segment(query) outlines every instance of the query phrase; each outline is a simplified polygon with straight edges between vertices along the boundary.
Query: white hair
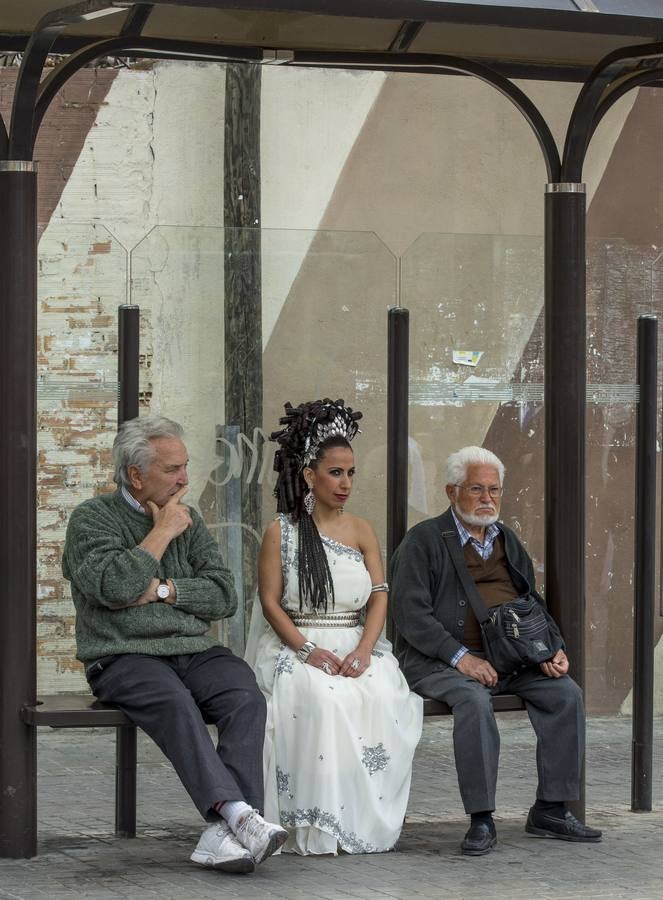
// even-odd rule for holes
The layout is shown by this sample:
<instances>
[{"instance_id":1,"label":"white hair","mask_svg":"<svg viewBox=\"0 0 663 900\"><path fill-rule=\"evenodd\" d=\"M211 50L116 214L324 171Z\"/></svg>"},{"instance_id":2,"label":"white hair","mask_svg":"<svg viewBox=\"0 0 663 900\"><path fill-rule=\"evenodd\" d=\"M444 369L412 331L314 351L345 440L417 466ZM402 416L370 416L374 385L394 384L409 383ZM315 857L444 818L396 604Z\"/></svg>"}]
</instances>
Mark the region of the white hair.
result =
<instances>
[{"instance_id":1,"label":"white hair","mask_svg":"<svg viewBox=\"0 0 663 900\"><path fill-rule=\"evenodd\" d=\"M152 441L159 438L182 438L184 433L182 426L178 423L158 415L149 415L144 417L128 420L119 427L112 449L112 455L114 466L114 481L119 485L123 485L128 488L131 484L128 472L129 466L136 466L144 473L148 470L154 456L154 447Z\"/></svg>"},{"instance_id":2,"label":"white hair","mask_svg":"<svg viewBox=\"0 0 663 900\"><path fill-rule=\"evenodd\" d=\"M497 456L489 450L476 446L467 446L453 453L448 457L446 465L447 471L447 485L457 485L462 483L466 480L468 467L472 465L489 465L495 467L498 472L500 487L503 482L505 471L505 466Z\"/></svg>"}]
</instances>

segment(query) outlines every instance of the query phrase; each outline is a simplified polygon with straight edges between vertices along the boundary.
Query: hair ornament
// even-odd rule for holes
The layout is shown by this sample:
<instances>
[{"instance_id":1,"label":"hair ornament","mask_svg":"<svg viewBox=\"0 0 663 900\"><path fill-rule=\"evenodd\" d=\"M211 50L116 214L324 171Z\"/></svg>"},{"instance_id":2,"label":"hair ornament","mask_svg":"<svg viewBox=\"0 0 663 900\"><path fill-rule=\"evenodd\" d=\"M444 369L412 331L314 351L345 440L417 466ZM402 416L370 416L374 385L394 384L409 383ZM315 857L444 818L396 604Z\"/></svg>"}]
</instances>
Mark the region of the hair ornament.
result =
<instances>
[{"instance_id":1,"label":"hair ornament","mask_svg":"<svg viewBox=\"0 0 663 900\"><path fill-rule=\"evenodd\" d=\"M317 456L321 445L331 437L341 437L351 442L359 431L357 421L362 417L362 413L344 405L342 398L335 401L325 397L323 400L301 405L295 408L288 402L285 406L286 415L280 418L279 422L286 427L271 435L271 439L277 441L282 447L288 445L289 453L297 459L300 470L309 465ZM275 458L275 469L280 463L280 459Z\"/></svg>"}]
</instances>

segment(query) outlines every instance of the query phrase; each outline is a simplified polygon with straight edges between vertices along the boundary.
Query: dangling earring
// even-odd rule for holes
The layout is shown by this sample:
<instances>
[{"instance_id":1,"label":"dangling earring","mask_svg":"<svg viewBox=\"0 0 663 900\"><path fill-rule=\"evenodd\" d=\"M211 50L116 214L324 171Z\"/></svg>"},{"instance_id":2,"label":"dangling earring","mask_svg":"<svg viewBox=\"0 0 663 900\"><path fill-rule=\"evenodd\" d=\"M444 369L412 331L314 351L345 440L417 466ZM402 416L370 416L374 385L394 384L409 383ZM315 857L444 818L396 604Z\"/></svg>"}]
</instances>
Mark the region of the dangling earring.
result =
<instances>
[{"instance_id":1,"label":"dangling earring","mask_svg":"<svg viewBox=\"0 0 663 900\"><path fill-rule=\"evenodd\" d=\"M309 516L311 516L315 507L316 502L316 498L314 492L310 486L303 500L304 507Z\"/></svg>"}]
</instances>

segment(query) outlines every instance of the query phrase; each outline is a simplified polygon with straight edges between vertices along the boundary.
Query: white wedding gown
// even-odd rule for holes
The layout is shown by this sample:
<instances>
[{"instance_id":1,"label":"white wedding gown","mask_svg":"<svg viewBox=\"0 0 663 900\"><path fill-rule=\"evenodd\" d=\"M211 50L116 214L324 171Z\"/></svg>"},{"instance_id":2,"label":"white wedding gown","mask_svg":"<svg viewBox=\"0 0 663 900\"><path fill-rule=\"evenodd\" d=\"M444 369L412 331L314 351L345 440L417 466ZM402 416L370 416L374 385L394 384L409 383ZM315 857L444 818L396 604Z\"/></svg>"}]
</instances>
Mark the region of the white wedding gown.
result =
<instances>
[{"instance_id":1,"label":"white wedding gown","mask_svg":"<svg viewBox=\"0 0 663 900\"><path fill-rule=\"evenodd\" d=\"M304 854L335 854L341 849L351 854L391 850L400 834L408 799L413 755L422 731L422 699L410 691L386 640L376 642L369 667L360 677L328 676L318 668L302 663L263 620L252 661L259 685L268 700L267 727L265 745L265 818L287 827L290 835L282 850ZM334 586L335 601L328 614L341 615L362 610L370 596L371 580L359 551L322 535ZM281 605L295 615L300 615L298 587L298 529L287 516L279 516L281 531L281 555L284 589ZM356 647L362 633L361 625L341 627L298 627L307 639L343 658Z\"/></svg>"}]
</instances>

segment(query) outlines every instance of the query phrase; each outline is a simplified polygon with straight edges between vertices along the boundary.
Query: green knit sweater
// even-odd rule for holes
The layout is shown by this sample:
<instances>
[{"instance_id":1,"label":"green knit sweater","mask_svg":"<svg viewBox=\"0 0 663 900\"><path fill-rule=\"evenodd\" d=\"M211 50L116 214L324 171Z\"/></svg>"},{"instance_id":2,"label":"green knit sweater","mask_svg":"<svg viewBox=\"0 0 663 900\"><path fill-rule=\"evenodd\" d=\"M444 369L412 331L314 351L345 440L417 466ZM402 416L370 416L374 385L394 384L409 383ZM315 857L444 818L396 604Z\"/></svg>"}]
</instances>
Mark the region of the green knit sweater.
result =
<instances>
[{"instance_id":1,"label":"green knit sweater","mask_svg":"<svg viewBox=\"0 0 663 900\"><path fill-rule=\"evenodd\" d=\"M160 562L139 545L153 527L152 517L131 508L118 489L114 494L102 495L84 502L73 511L67 529L62 566L64 575L71 583L76 613L77 658L87 664L107 655L130 653L161 655L187 654L206 650L219 643L206 633L212 621L233 615L238 605L231 574L224 565L214 540L197 512L190 508L193 524L182 534L170 542ZM154 577L171 579L176 585L176 601L174 605L158 602L127 608L119 608L139 598Z\"/></svg>"}]
</instances>

